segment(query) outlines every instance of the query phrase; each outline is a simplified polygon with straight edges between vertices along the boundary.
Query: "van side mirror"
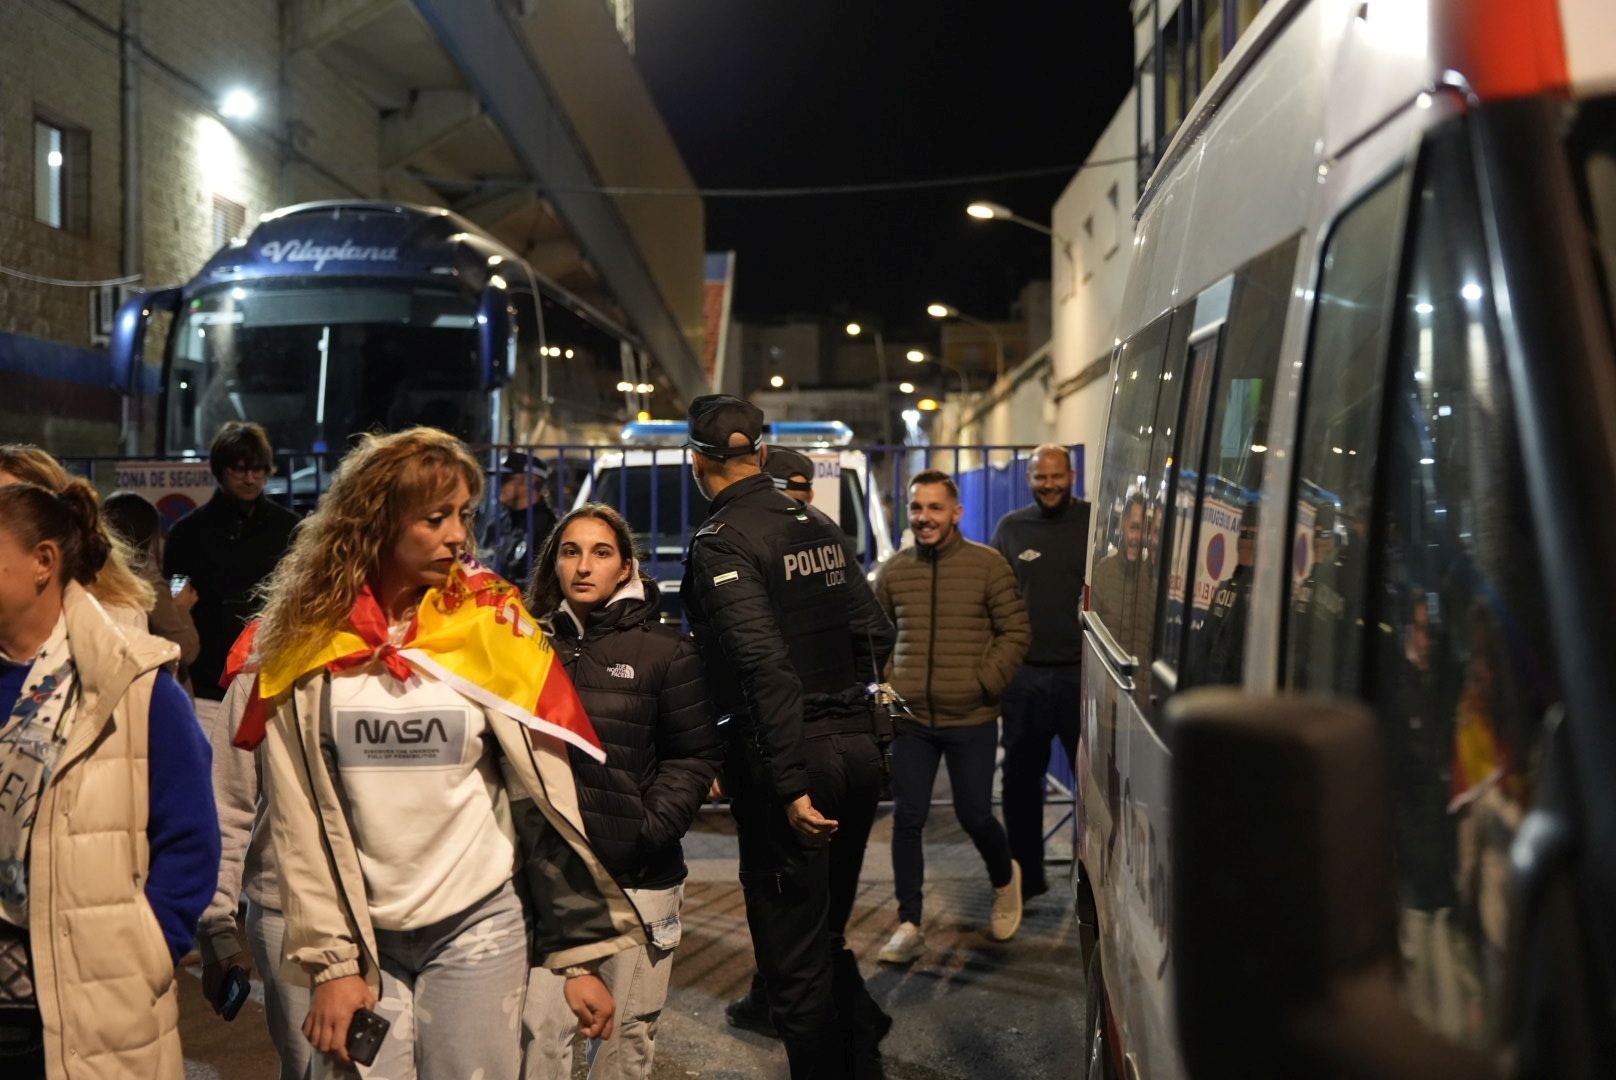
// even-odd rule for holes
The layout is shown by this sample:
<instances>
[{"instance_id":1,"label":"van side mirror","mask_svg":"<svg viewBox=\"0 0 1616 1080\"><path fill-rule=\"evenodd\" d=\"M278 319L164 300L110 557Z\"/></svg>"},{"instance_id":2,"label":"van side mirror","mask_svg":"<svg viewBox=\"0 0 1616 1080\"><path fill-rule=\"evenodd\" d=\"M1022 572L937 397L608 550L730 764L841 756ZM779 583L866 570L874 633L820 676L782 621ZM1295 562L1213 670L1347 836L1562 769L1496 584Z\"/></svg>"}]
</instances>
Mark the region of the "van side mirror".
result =
<instances>
[{"instance_id":1,"label":"van side mirror","mask_svg":"<svg viewBox=\"0 0 1616 1080\"><path fill-rule=\"evenodd\" d=\"M1336 698L1256 695L1229 688L1205 688L1173 696L1166 705L1167 725L1172 734L1172 941L1178 1030L1185 1062L1192 1076L1494 1076L1486 1060L1448 1042L1419 1023L1400 1000L1397 907L1389 792L1375 720L1365 705Z\"/></svg>"},{"instance_id":2,"label":"van side mirror","mask_svg":"<svg viewBox=\"0 0 1616 1080\"><path fill-rule=\"evenodd\" d=\"M120 305L114 321L109 347L110 381L113 389L126 396L138 393L145 338L152 314L158 311L177 312L181 301L181 288L166 288L132 296Z\"/></svg>"},{"instance_id":3,"label":"van side mirror","mask_svg":"<svg viewBox=\"0 0 1616 1080\"><path fill-rule=\"evenodd\" d=\"M515 351L514 331L515 321L509 295L504 288L490 284L483 291L479 300L476 319L478 335L479 369L481 390L490 391L504 384L514 367Z\"/></svg>"}]
</instances>

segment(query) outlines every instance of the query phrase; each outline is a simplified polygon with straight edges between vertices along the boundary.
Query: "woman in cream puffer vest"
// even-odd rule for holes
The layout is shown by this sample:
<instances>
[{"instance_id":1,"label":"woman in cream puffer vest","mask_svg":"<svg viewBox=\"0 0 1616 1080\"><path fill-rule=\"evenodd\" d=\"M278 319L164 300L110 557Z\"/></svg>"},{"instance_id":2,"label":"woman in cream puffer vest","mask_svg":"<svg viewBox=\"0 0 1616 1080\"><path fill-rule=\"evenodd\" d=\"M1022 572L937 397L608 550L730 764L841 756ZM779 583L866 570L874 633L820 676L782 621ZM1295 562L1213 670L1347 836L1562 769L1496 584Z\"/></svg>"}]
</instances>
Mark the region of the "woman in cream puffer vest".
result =
<instances>
[{"instance_id":1,"label":"woman in cream puffer vest","mask_svg":"<svg viewBox=\"0 0 1616 1080\"><path fill-rule=\"evenodd\" d=\"M178 1080L183 1074L174 965L188 947L217 875L219 836L210 783L210 752L185 693L162 668L178 654L173 644L116 624L85 588L105 562L108 547L92 488L76 480L59 494L26 483L0 487L0 1076L73 1080L132 1077Z\"/></svg>"}]
</instances>

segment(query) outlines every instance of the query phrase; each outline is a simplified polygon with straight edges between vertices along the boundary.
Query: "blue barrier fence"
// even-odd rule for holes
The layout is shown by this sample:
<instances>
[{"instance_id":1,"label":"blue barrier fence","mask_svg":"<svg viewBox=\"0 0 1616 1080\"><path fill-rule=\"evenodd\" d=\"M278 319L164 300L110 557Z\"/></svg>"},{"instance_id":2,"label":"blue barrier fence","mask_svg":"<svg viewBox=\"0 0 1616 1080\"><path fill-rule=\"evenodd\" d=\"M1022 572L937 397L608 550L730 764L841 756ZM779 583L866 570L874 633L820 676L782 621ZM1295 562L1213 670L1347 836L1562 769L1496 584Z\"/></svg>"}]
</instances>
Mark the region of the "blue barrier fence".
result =
<instances>
[{"instance_id":1,"label":"blue barrier fence","mask_svg":"<svg viewBox=\"0 0 1616 1080\"><path fill-rule=\"evenodd\" d=\"M688 450L612 444L549 444L472 447L478 459L486 462L491 477L484 506L484 521L497 507L500 465L511 450L528 455L523 471L560 516L583 495L615 506L629 522L654 577L677 581L688 538L705 519L708 506L691 478ZM839 519L857 541L867 568L884 553L902 547L907 533L907 490L912 477L928 469L937 468L956 478L963 508L960 531L970 539L986 543L1000 517L1032 502L1026 476L1030 445L866 446L842 448L862 457L862 470L844 460ZM63 457L67 469L91 479L104 493L120 488L138 490L156 503L169 525L209 496L214 485L204 457ZM297 512L309 512L329 485L339 454L278 451L266 494ZM1048 774L1067 794L1076 789L1072 768L1055 741ZM1077 496L1083 497L1084 446L1071 447ZM535 528L539 516L529 512L526 523L529 550L536 551L545 539Z\"/></svg>"}]
</instances>

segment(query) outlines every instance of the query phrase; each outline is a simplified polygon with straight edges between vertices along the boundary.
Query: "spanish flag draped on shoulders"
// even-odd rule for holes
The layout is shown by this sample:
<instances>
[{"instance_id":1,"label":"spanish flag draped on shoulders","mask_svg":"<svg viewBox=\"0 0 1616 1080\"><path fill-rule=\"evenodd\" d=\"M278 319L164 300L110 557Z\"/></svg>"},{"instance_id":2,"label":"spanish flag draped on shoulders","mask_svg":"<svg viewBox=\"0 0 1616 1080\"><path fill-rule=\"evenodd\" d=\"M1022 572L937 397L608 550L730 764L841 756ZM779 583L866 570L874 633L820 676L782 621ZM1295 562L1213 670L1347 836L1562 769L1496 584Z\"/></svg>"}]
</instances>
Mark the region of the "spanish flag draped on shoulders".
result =
<instances>
[{"instance_id":1,"label":"spanish flag draped on shoulders","mask_svg":"<svg viewBox=\"0 0 1616 1080\"><path fill-rule=\"evenodd\" d=\"M564 669L514 587L462 552L443 586L427 590L407 630L395 635L369 587L360 592L346 626L265 661L256 671L257 685L235 741L244 750L263 744L262 764L273 836L286 885L287 955L315 983L357 972L376 982L376 954L356 845L322 747L321 719L330 709L330 677L352 669L379 665L400 682L423 678L440 681L483 709L498 744L517 842L515 877L531 916L533 963L554 969L586 964L645 940L637 911L588 845L565 743L601 761L605 755ZM252 626L232 648L225 681L255 668Z\"/></svg>"}]
</instances>

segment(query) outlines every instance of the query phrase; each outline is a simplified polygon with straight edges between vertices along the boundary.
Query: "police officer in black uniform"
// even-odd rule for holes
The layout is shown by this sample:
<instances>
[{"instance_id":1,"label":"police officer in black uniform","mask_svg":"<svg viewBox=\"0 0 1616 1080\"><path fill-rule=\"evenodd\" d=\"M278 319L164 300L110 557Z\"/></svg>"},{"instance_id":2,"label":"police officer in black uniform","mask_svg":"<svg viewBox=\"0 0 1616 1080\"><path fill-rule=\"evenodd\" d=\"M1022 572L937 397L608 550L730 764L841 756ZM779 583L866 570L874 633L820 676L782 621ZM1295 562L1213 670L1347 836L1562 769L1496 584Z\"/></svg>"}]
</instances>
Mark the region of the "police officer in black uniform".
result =
<instances>
[{"instance_id":1,"label":"police officer in black uniform","mask_svg":"<svg viewBox=\"0 0 1616 1080\"><path fill-rule=\"evenodd\" d=\"M702 657L726 747L724 783L738 827L741 878L755 953L776 1027L786 1045L793 1079L881 1075L876 1045L891 1023L869 996L850 953L832 947L831 910L850 907L857 874L833 873L833 865L860 864L881 782L881 754L866 685L877 679L891 651L894 632L837 526L823 514L784 495L761 470L763 413L747 401L713 394L691 402L689 444L696 483L712 502L709 518L692 540L680 595Z\"/></svg>"},{"instance_id":2,"label":"police officer in black uniform","mask_svg":"<svg viewBox=\"0 0 1616 1080\"><path fill-rule=\"evenodd\" d=\"M497 573L524 588L529 584L532 556L542 546L559 519L548 501L545 486L550 470L546 461L514 449L503 456L494 487L498 504L484 530L480 545Z\"/></svg>"}]
</instances>

